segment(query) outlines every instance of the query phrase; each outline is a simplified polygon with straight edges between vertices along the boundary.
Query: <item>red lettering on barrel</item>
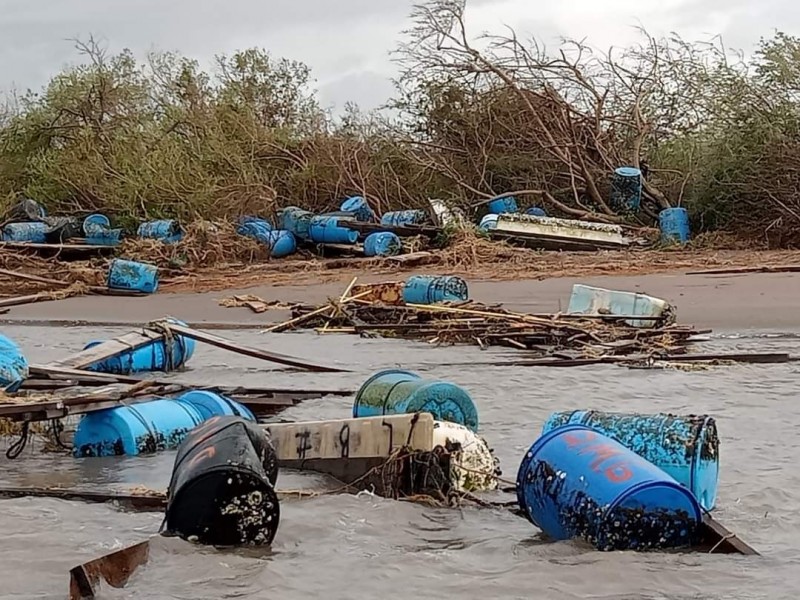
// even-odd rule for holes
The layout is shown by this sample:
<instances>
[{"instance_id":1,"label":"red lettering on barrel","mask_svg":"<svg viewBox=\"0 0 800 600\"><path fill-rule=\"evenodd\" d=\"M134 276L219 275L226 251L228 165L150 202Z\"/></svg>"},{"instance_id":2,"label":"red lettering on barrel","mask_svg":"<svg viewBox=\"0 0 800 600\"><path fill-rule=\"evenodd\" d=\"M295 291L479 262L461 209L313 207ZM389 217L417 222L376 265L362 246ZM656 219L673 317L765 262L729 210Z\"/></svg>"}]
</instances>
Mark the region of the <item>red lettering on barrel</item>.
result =
<instances>
[{"instance_id":1,"label":"red lettering on barrel","mask_svg":"<svg viewBox=\"0 0 800 600\"><path fill-rule=\"evenodd\" d=\"M597 437L593 431L585 431L569 432L564 435L564 441L569 448L574 448L585 444L594 440Z\"/></svg>"},{"instance_id":2,"label":"red lettering on barrel","mask_svg":"<svg viewBox=\"0 0 800 600\"><path fill-rule=\"evenodd\" d=\"M612 467L605 469L604 473L608 479L614 483L621 483L628 480L633 476L633 472L623 463L620 463Z\"/></svg>"},{"instance_id":3,"label":"red lettering on barrel","mask_svg":"<svg viewBox=\"0 0 800 600\"><path fill-rule=\"evenodd\" d=\"M582 431L580 432L571 432L564 435L565 444L571 449L576 449L577 455L593 455L588 467L595 473L602 473L611 483L621 483L633 477L633 473L624 459L618 459L608 464L609 459L613 459L623 453L623 450L603 441L592 443L597 437L594 432ZM604 469L603 463L607 465Z\"/></svg>"},{"instance_id":4,"label":"red lettering on barrel","mask_svg":"<svg viewBox=\"0 0 800 600\"><path fill-rule=\"evenodd\" d=\"M201 451L193 457L187 464L187 469L192 469L196 464L200 463L209 458L213 457L216 453L215 446L208 446Z\"/></svg>"}]
</instances>

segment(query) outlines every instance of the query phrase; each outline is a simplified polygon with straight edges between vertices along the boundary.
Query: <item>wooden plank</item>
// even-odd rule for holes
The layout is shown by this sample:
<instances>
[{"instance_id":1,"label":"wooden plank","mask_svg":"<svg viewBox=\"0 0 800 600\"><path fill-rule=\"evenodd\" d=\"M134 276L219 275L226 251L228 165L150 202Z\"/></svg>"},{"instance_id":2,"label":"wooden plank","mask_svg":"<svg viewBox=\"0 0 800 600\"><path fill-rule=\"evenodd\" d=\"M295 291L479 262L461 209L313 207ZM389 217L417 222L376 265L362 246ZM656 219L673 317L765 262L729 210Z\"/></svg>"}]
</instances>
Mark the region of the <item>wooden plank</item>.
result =
<instances>
[{"instance_id":1,"label":"wooden plank","mask_svg":"<svg viewBox=\"0 0 800 600\"><path fill-rule=\"evenodd\" d=\"M80 600L96 598L99 591L98 587L102 581L115 588L123 588L135 570L149 560L149 549L150 541L147 540L77 566L70 570L70 587L69 596L70 600Z\"/></svg>"},{"instance_id":2,"label":"wooden plank","mask_svg":"<svg viewBox=\"0 0 800 600\"><path fill-rule=\"evenodd\" d=\"M433 438L434 420L431 414L421 413L338 420L270 424L262 425L272 438L278 459L282 463L314 459L333 460L343 460L365 458L386 458L399 448L408 445L415 450L430 451L434 448Z\"/></svg>"},{"instance_id":3,"label":"wooden plank","mask_svg":"<svg viewBox=\"0 0 800 600\"><path fill-rule=\"evenodd\" d=\"M701 542L696 550L704 550L709 553L722 554L738 554L750 556L757 556L761 554L742 540L740 538L714 519L709 513L704 514L701 529Z\"/></svg>"},{"instance_id":4,"label":"wooden plank","mask_svg":"<svg viewBox=\"0 0 800 600\"><path fill-rule=\"evenodd\" d=\"M22 487L4 487L0 487L0 498L9 499L27 497L42 497L53 498L71 501L80 501L90 503L104 503L112 501L128 509L147 511L161 511L166 505L166 498L164 494L134 494L114 491L108 492L58 488Z\"/></svg>"},{"instance_id":5,"label":"wooden plank","mask_svg":"<svg viewBox=\"0 0 800 600\"><path fill-rule=\"evenodd\" d=\"M714 275L737 274L766 273L775 273L800 272L800 265L793 265L788 265L763 266L749 267L739 267L711 269L686 272L686 275Z\"/></svg>"},{"instance_id":6,"label":"wooden plank","mask_svg":"<svg viewBox=\"0 0 800 600\"><path fill-rule=\"evenodd\" d=\"M227 350L240 354L267 361L316 372L350 372L350 370L316 364L294 357L245 346L237 344L224 338L209 333L196 330L171 323L165 323L164 327L177 334Z\"/></svg>"},{"instance_id":7,"label":"wooden plank","mask_svg":"<svg viewBox=\"0 0 800 600\"><path fill-rule=\"evenodd\" d=\"M48 363L47 366L62 367L76 369L82 369L96 363L118 355L122 353L134 350L157 341L163 340L165 334L144 328L141 332L132 332L106 341L91 348L84 350L64 359Z\"/></svg>"}]
</instances>

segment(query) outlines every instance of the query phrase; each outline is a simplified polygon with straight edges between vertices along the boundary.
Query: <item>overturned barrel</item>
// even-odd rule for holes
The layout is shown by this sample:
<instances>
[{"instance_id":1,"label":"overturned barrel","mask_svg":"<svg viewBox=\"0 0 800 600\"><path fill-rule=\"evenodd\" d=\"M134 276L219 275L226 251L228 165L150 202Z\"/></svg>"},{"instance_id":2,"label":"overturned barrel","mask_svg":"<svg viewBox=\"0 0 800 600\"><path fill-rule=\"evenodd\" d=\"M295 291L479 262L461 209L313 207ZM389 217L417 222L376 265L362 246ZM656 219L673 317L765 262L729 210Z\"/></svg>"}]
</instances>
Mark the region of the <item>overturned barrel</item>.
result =
<instances>
[{"instance_id":1,"label":"overturned barrel","mask_svg":"<svg viewBox=\"0 0 800 600\"><path fill-rule=\"evenodd\" d=\"M384 213L381 218L381 225L388 227L399 227L413 225L420 225L425 223L428 219L428 214L423 210L404 210L402 211L392 211Z\"/></svg>"},{"instance_id":2,"label":"overturned barrel","mask_svg":"<svg viewBox=\"0 0 800 600\"><path fill-rule=\"evenodd\" d=\"M312 242L318 243L339 244L355 244L358 239L358 232L339 225L339 217L316 216L311 219L309 227L309 236Z\"/></svg>"},{"instance_id":3,"label":"overturned barrel","mask_svg":"<svg viewBox=\"0 0 800 600\"><path fill-rule=\"evenodd\" d=\"M133 373L158 371L163 372L169 372L184 367L195 352L196 342L191 338L180 335L175 335L168 339L155 340L150 343L135 349L121 353L88 366L85 370L121 375L128 375ZM103 342L95 340L87 344L83 349L86 350ZM166 320L178 325L187 326L184 322L174 319Z\"/></svg>"},{"instance_id":4,"label":"overturned barrel","mask_svg":"<svg viewBox=\"0 0 800 600\"><path fill-rule=\"evenodd\" d=\"M254 424L239 417L225 416L210 419L190 433L178 449L167 494L167 504L164 527L166 532L186 540L216 546L263 545L272 543L277 531L280 517L279 501L274 489L278 474L277 456L266 431Z\"/></svg>"},{"instance_id":5,"label":"overturned barrel","mask_svg":"<svg viewBox=\"0 0 800 600\"><path fill-rule=\"evenodd\" d=\"M505 197L494 199L488 203L488 209L490 213L498 214L509 213L515 213L519 212L518 205L515 197L511 196L505 196Z\"/></svg>"},{"instance_id":6,"label":"overturned barrel","mask_svg":"<svg viewBox=\"0 0 800 600\"><path fill-rule=\"evenodd\" d=\"M610 413L582 410L552 413L543 426L542 435L565 424L583 424L613 439L662 470L691 491L705 510L712 510L716 500L719 472L719 440L715 419L706 415L699 416L691 415Z\"/></svg>"},{"instance_id":7,"label":"overturned barrel","mask_svg":"<svg viewBox=\"0 0 800 600\"><path fill-rule=\"evenodd\" d=\"M237 228L237 233L240 235L253 238L266 243L268 238L269 234L273 229L272 225L266 220L255 217L242 217Z\"/></svg>"},{"instance_id":8,"label":"overturned barrel","mask_svg":"<svg viewBox=\"0 0 800 600\"><path fill-rule=\"evenodd\" d=\"M177 397L177 400L192 405L201 415L204 419L208 419L214 416L238 416L250 421L256 421L254 414L247 408L241 404L217 393L205 390L190 390Z\"/></svg>"},{"instance_id":9,"label":"overturned barrel","mask_svg":"<svg viewBox=\"0 0 800 600\"><path fill-rule=\"evenodd\" d=\"M157 291L158 285L158 268L154 265L121 259L115 259L110 262L107 280L107 287L111 289L126 290L147 293L153 293Z\"/></svg>"},{"instance_id":10,"label":"overturned barrel","mask_svg":"<svg viewBox=\"0 0 800 600\"><path fill-rule=\"evenodd\" d=\"M479 231L488 231L496 228L499 216L499 215L491 213L484 216L481 220L478 227Z\"/></svg>"},{"instance_id":11,"label":"overturned barrel","mask_svg":"<svg viewBox=\"0 0 800 600\"><path fill-rule=\"evenodd\" d=\"M690 225L687 209L680 207L664 209L659 214L659 223L662 241L668 243L679 243L684 244L689 241L690 235Z\"/></svg>"},{"instance_id":12,"label":"overturned barrel","mask_svg":"<svg viewBox=\"0 0 800 600\"><path fill-rule=\"evenodd\" d=\"M279 213L279 221L280 229L288 231L295 235L298 239L307 241L311 239L309 231L311 220L315 215L311 212L295 207L291 206L282 209Z\"/></svg>"},{"instance_id":13,"label":"overturned barrel","mask_svg":"<svg viewBox=\"0 0 800 600\"><path fill-rule=\"evenodd\" d=\"M340 209L343 212L352 213L357 220L363 222L369 222L375 220L375 215L365 198L359 196L355 196L347 199L342 202Z\"/></svg>"},{"instance_id":14,"label":"overturned barrel","mask_svg":"<svg viewBox=\"0 0 800 600\"><path fill-rule=\"evenodd\" d=\"M45 243L47 233L49 229L48 225L42 222L17 222L13 223L9 223L3 226L3 240L13 242Z\"/></svg>"},{"instance_id":15,"label":"overturned barrel","mask_svg":"<svg viewBox=\"0 0 800 600\"><path fill-rule=\"evenodd\" d=\"M548 536L556 540L584 539L600 550L642 550L691 546L696 540L702 517L700 506L692 493L654 465L617 442L588 427L572 424L553 429L539 438L524 456L518 471L516 484L518 503L525 515Z\"/></svg>"},{"instance_id":16,"label":"overturned barrel","mask_svg":"<svg viewBox=\"0 0 800 600\"><path fill-rule=\"evenodd\" d=\"M269 247L271 258L282 258L292 254L296 251L297 247L295 236L290 231L273 229L270 223L266 220L254 218L241 221L237 229L237 233L244 236L253 238Z\"/></svg>"},{"instance_id":17,"label":"overturned barrel","mask_svg":"<svg viewBox=\"0 0 800 600\"><path fill-rule=\"evenodd\" d=\"M168 244L175 243L181 240L183 236L183 231L178 221L171 219L158 220L141 223L138 228L137 233L140 238L149 239L156 239Z\"/></svg>"},{"instance_id":18,"label":"overturned barrel","mask_svg":"<svg viewBox=\"0 0 800 600\"><path fill-rule=\"evenodd\" d=\"M18 391L22 384L29 375L29 366L27 360L18 345L12 340L4 335L0 334L0 389L6 392L12 393Z\"/></svg>"},{"instance_id":19,"label":"overturned barrel","mask_svg":"<svg viewBox=\"0 0 800 600\"><path fill-rule=\"evenodd\" d=\"M73 440L73 455L77 458L144 454L177 448L188 432L204 420L199 411L190 404L170 399L158 399L156 400L106 409L85 414L77 426Z\"/></svg>"},{"instance_id":20,"label":"overturned barrel","mask_svg":"<svg viewBox=\"0 0 800 600\"><path fill-rule=\"evenodd\" d=\"M466 281L456 276L433 276L415 275L406 280L403 289L403 301L408 304L431 304L448 301L453 302L469 300L469 293Z\"/></svg>"},{"instance_id":21,"label":"overturned barrel","mask_svg":"<svg viewBox=\"0 0 800 600\"><path fill-rule=\"evenodd\" d=\"M455 384L446 381L425 379L411 371L391 369L378 372L369 378L361 387L356 395L353 407L353 417L358 418L375 416L424 412L432 414L435 420L446 421L463 425L476 433L479 423L477 410L473 401L467 392Z\"/></svg>"},{"instance_id":22,"label":"overturned barrel","mask_svg":"<svg viewBox=\"0 0 800 600\"><path fill-rule=\"evenodd\" d=\"M368 257L375 257L396 256L402 252L402 242L396 234L389 232L376 232L368 235L364 242L364 254Z\"/></svg>"}]
</instances>

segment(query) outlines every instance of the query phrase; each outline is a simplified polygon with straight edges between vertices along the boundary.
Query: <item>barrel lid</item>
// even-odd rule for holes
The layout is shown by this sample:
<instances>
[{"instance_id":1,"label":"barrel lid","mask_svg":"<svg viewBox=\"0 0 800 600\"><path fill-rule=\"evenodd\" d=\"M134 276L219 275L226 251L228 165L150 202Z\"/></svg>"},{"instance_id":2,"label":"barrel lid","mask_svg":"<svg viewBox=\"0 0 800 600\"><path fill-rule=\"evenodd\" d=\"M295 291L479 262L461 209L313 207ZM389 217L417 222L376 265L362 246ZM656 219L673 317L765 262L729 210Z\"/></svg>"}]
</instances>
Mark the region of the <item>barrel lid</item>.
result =
<instances>
[{"instance_id":1,"label":"barrel lid","mask_svg":"<svg viewBox=\"0 0 800 600\"><path fill-rule=\"evenodd\" d=\"M627 167L620 167L615 169L615 173L620 176L627 177L636 177L641 175L641 170L637 168L633 167L625 166Z\"/></svg>"}]
</instances>

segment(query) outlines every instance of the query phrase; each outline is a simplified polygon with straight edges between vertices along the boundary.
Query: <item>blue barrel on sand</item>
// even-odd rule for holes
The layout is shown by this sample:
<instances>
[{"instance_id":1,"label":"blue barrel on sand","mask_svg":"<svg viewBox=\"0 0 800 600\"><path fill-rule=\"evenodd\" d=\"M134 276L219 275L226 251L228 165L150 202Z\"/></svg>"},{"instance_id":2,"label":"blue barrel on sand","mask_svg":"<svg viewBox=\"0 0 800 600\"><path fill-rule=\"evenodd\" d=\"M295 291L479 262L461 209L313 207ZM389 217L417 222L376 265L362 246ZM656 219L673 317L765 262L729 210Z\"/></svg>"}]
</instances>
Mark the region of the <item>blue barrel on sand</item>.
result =
<instances>
[{"instance_id":1,"label":"blue barrel on sand","mask_svg":"<svg viewBox=\"0 0 800 600\"><path fill-rule=\"evenodd\" d=\"M369 222L374 221L375 215L365 198L359 196L355 196L347 199L342 202L340 209L343 212L352 213L358 221L365 222Z\"/></svg>"},{"instance_id":2,"label":"blue barrel on sand","mask_svg":"<svg viewBox=\"0 0 800 600\"><path fill-rule=\"evenodd\" d=\"M442 302L452 302L465 301L469 299L469 293L466 281L456 276L436 276L417 275L409 277L403 288L403 301L407 304L432 304Z\"/></svg>"},{"instance_id":3,"label":"blue barrel on sand","mask_svg":"<svg viewBox=\"0 0 800 600\"><path fill-rule=\"evenodd\" d=\"M358 232L352 230L345 227L339 226L339 217L316 216L311 219L309 229L309 236L312 242L316 243L341 244L355 244L358 239Z\"/></svg>"},{"instance_id":4,"label":"blue barrel on sand","mask_svg":"<svg viewBox=\"0 0 800 600\"><path fill-rule=\"evenodd\" d=\"M45 243L48 227L45 223L39 222L18 222L6 224L3 228L3 240L11 242Z\"/></svg>"},{"instance_id":5,"label":"blue barrel on sand","mask_svg":"<svg viewBox=\"0 0 800 600\"><path fill-rule=\"evenodd\" d=\"M478 227L479 231L488 231L496 228L499 216L499 215L491 213L484 216L481 220Z\"/></svg>"},{"instance_id":6,"label":"blue barrel on sand","mask_svg":"<svg viewBox=\"0 0 800 600\"><path fill-rule=\"evenodd\" d=\"M641 170L637 168L628 166L617 168L612 175L611 182L611 190L610 203L613 208L623 211L636 211L640 208L643 182Z\"/></svg>"},{"instance_id":7,"label":"blue barrel on sand","mask_svg":"<svg viewBox=\"0 0 800 600\"><path fill-rule=\"evenodd\" d=\"M196 347L196 341L183 335L175 335L171 343L167 344L164 340L157 340L131 351L125 352L89 366L85 370L121 375L127 375L140 372L169 372L184 367L194 354ZM95 339L89 343L82 349L87 350L103 342ZM175 319L167 319L175 324L186 326L186 324ZM170 350L166 350L168 345Z\"/></svg>"},{"instance_id":8,"label":"blue barrel on sand","mask_svg":"<svg viewBox=\"0 0 800 600\"><path fill-rule=\"evenodd\" d=\"M547 215L546 211L540 207L529 207L525 212L525 214L533 216L546 217Z\"/></svg>"},{"instance_id":9,"label":"blue barrel on sand","mask_svg":"<svg viewBox=\"0 0 800 600\"><path fill-rule=\"evenodd\" d=\"M254 414L245 406L222 395L214 392L203 390L190 390L178 396L177 400L192 405L200 414L204 420L209 419L214 416L238 416L251 421L256 421Z\"/></svg>"},{"instance_id":10,"label":"blue barrel on sand","mask_svg":"<svg viewBox=\"0 0 800 600\"><path fill-rule=\"evenodd\" d=\"M177 448L189 431L204 421L203 415L191 404L171 399L158 399L151 401L116 407L85 414L79 422L73 438L73 456L77 458L126 455L133 456Z\"/></svg>"},{"instance_id":11,"label":"blue barrel on sand","mask_svg":"<svg viewBox=\"0 0 800 600\"><path fill-rule=\"evenodd\" d=\"M424 223L428 218L427 213L423 210L405 210L401 211L392 211L384 213L381 218L381 225L387 227L398 227L420 225Z\"/></svg>"},{"instance_id":12,"label":"blue barrel on sand","mask_svg":"<svg viewBox=\"0 0 800 600\"><path fill-rule=\"evenodd\" d=\"M138 228L137 234L140 238L151 239L156 239L168 244L179 242L183 237L183 231L178 221L171 219L165 219L141 223Z\"/></svg>"},{"instance_id":13,"label":"blue barrel on sand","mask_svg":"<svg viewBox=\"0 0 800 600\"><path fill-rule=\"evenodd\" d=\"M353 417L357 418L425 412L432 414L435 420L457 423L465 426L474 432L478 431L479 421L476 406L468 393L457 385L446 381L426 379L410 371L393 369L381 371L371 376L361 387L356 395L353 407Z\"/></svg>"},{"instance_id":14,"label":"blue barrel on sand","mask_svg":"<svg viewBox=\"0 0 800 600\"><path fill-rule=\"evenodd\" d=\"M518 504L530 521L555 540L583 539L601 550L645 550L691 546L696 540L702 517L701 507L692 493L660 469L629 449L610 438L586 426L571 424L551 430L532 445L521 461L516 482Z\"/></svg>"},{"instance_id":15,"label":"blue barrel on sand","mask_svg":"<svg viewBox=\"0 0 800 600\"><path fill-rule=\"evenodd\" d=\"M502 198L494 199L488 203L488 208L489 212L494 214L513 213L519 212L518 205L515 197L511 196L507 196Z\"/></svg>"},{"instance_id":16,"label":"blue barrel on sand","mask_svg":"<svg viewBox=\"0 0 800 600\"><path fill-rule=\"evenodd\" d=\"M364 252L366 257L375 257L396 256L402 252L402 241L397 235L391 232L376 232L367 236L364 242Z\"/></svg>"},{"instance_id":17,"label":"blue barrel on sand","mask_svg":"<svg viewBox=\"0 0 800 600\"><path fill-rule=\"evenodd\" d=\"M279 228L293 233L298 239L307 241L311 239L309 231L311 220L315 215L311 212L295 207L290 206L279 211Z\"/></svg>"},{"instance_id":18,"label":"blue barrel on sand","mask_svg":"<svg viewBox=\"0 0 800 600\"><path fill-rule=\"evenodd\" d=\"M29 372L29 365L19 346L12 340L4 335L0 334L0 389L6 392L11 393L18 391L24 381L28 378Z\"/></svg>"},{"instance_id":19,"label":"blue barrel on sand","mask_svg":"<svg viewBox=\"0 0 800 600\"><path fill-rule=\"evenodd\" d=\"M680 207L676 207L663 210L659 213L659 225L661 232L661 238L663 242L670 243L679 243L684 244L690 240L690 226L687 209Z\"/></svg>"},{"instance_id":20,"label":"blue barrel on sand","mask_svg":"<svg viewBox=\"0 0 800 600\"><path fill-rule=\"evenodd\" d=\"M127 290L148 293L154 293L158 287L158 268L154 265L121 259L113 259L110 264L107 280L107 285L108 289Z\"/></svg>"},{"instance_id":21,"label":"blue barrel on sand","mask_svg":"<svg viewBox=\"0 0 800 600\"><path fill-rule=\"evenodd\" d=\"M715 505L719 475L719 439L715 419L706 415L690 415L611 413L596 411L578 410L551 413L543 427L542 435L565 424L583 424L613 439L662 470L693 493L703 509L710 511Z\"/></svg>"}]
</instances>

